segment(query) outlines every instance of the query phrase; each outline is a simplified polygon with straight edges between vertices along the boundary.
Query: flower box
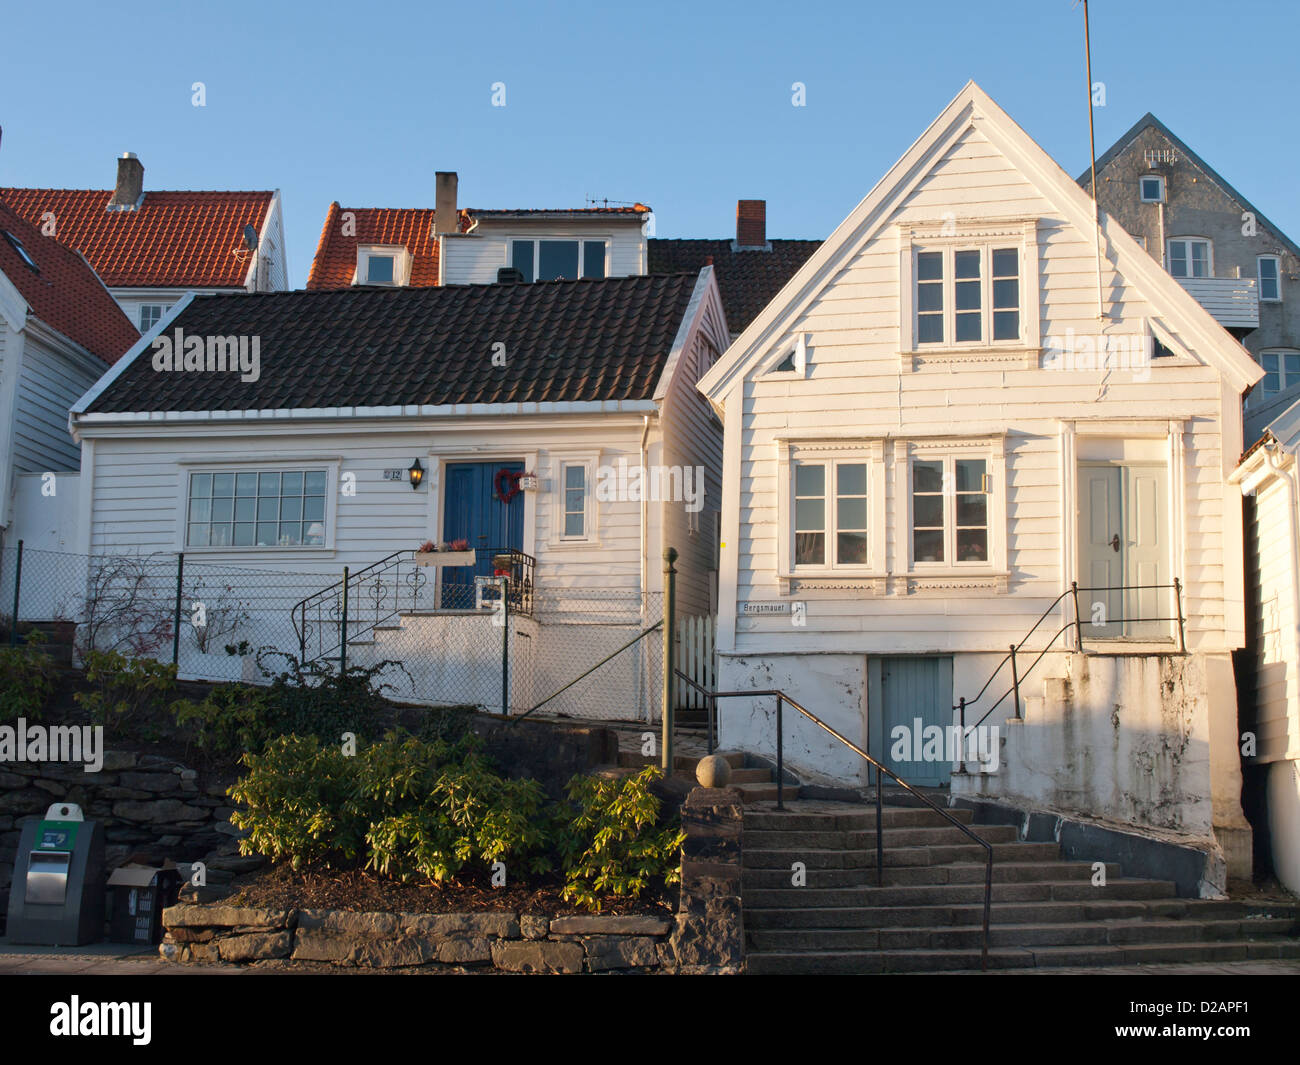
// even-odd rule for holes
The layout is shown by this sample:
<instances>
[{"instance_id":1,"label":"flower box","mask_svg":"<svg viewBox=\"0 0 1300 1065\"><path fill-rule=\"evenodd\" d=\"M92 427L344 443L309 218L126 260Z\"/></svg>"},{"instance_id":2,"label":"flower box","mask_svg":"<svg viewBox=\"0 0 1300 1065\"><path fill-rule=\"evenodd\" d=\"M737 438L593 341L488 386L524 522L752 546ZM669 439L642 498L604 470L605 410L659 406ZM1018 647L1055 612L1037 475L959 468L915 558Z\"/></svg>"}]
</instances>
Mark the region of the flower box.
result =
<instances>
[{"instance_id":1,"label":"flower box","mask_svg":"<svg viewBox=\"0 0 1300 1065\"><path fill-rule=\"evenodd\" d=\"M449 567L472 566L476 564L477 556L474 550L462 551L417 551L414 556L414 561L419 565L445 566Z\"/></svg>"}]
</instances>

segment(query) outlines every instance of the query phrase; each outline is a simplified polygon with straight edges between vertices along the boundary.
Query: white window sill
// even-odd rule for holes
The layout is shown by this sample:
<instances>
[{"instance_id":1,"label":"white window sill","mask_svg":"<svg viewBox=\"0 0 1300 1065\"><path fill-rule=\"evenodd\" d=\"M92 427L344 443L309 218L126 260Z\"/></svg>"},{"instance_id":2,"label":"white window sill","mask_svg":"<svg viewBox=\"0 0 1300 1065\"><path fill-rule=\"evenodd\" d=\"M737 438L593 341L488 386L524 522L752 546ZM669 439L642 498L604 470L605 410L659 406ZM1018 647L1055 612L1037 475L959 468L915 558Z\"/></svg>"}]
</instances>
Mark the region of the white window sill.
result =
<instances>
[{"instance_id":1,"label":"white window sill","mask_svg":"<svg viewBox=\"0 0 1300 1065\"><path fill-rule=\"evenodd\" d=\"M564 540L550 541L547 546L549 550L559 551L601 548L601 542L597 539L590 540Z\"/></svg>"},{"instance_id":2,"label":"white window sill","mask_svg":"<svg viewBox=\"0 0 1300 1065\"><path fill-rule=\"evenodd\" d=\"M932 365L970 366L979 367L990 363L1011 365L1022 368L1036 369L1042 353L1042 347L1017 342L1013 344L976 345L959 347L945 346L919 347L914 350L899 352L900 366L904 371L913 371L921 366Z\"/></svg>"}]
</instances>

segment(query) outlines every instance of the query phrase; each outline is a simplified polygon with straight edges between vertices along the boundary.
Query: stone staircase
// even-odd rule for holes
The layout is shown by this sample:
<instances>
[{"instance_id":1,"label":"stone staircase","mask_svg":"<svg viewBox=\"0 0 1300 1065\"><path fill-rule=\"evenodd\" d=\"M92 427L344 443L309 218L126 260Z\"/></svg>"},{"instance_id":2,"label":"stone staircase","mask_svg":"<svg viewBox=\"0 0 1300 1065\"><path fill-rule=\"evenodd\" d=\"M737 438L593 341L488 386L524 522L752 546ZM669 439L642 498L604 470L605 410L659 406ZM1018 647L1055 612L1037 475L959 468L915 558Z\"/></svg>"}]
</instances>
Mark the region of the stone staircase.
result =
<instances>
[{"instance_id":1,"label":"stone staircase","mask_svg":"<svg viewBox=\"0 0 1300 1065\"><path fill-rule=\"evenodd\" d=\"M778 813L768 802L746 805L743 830L743 898L748 974L854 974L980 970L985 866L985 851L931 809L889 805L884 808L884 877L877 887L874 805L801 801ZM1062 860L1058 844L1019 842L1015 826L978 826L973 831L995 846L988 967L995 969L1300 958L1300 904L1279 901L1197 900L1178 898L1172 882L1122 877L1119 866L1106 864L1106 886L1094 886L1092 863ZM806 886L792 886L792 864L806 866ZM955 808L949 812L968 825L973 813Z\"/></svg>"}]
</instances>

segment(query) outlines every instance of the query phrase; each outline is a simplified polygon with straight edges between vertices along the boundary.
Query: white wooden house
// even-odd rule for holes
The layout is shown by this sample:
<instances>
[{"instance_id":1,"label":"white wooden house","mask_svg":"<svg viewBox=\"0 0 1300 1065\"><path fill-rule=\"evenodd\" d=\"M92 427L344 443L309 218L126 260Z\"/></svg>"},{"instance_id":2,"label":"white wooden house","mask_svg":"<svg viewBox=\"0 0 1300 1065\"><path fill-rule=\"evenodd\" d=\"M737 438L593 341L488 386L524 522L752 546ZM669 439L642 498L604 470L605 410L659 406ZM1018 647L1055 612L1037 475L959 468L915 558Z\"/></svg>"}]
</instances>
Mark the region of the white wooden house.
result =
<instances>
[{"instance_id":1,"label":"white wooden house","mask_svg":"<svg viewBox=\"0 0 1300 1065\"><path fill-rule=\"evenodd\" d=\"M977 86L970 82L733 344L700 385L725 421L718 650L720 689L781 689L913 783L951 785L952 796L1074 816L1178 837L1249 872L1250 834L1239 805L1241 778L1231 652L1244 644L1241 494L1227 481L1242 447L1241 397L1262 372L1233 338L1112 219L1096 224L1092 200ZM809 723L788 712L784 754L806 779L865 782L863 760ZM773 699L724 699L720 720L724 746L771 752L776 744ZM966 698L966 725L999 726L982 762L930 743L956 720ZM1019 697L996 700L1014 684L1007 657L1018 644ZM1072 583L1080 586L1077 630Z\"/></svg>"},{"instance_id":2,"label":"white wooden house","mask_svg":"<svg viewBox=\"0 0 1300 1065\"><path fill-rule=\"evenodd\" d=\"M350 662L403 658L418 682L400 695L428 702L476 702L500 708L501 629L493 617L494 554L512 550L527 560L509 575L532 601L516 602L515 681L511 708L532 706L659 618L663 548L681 551L679 601L684 613L706 613L714 581L722 426L694 385L726 345L727 329L712 270L689 274L515 284L381 288L186 299L72 409L71 426L83 449L84 555L185 553L186 574L229 573L234 597L255 600L259 618L228 638L335 656L337 597L316 598L292 628L293 605L340 580L342 566L351 569ZM644 717L657 702L653 670L630 655L592 679L582 698L561 700L551 710L607 717ZM479 551L473 566L415 568L411 555L427 539ZM219 646L201 654L186 638L181 673L219 677L228 662ZM228 340L260 353L252 372L213 368L213 351ZM164 359L159 343L200 338L189 369ZM388 605L367 622L372 598ZM257 593L275 582L279 601Z\"/></svg>"},{"instance_id":3,"label":"white wooden house","mask_svg":"<svg viewBox=\"0 0 1300 1065\"><path fill-rule=\"evenodd\" d=\"M1247 607L1248 667L1243 683L1243 757L1248 773L1261 779L1246 781L1260 797L1262 818L1267 826L1273 869L1286 888L1300 893L1300 545L1300 481L1296 459L1300 444L1300 401L1287 409L1243 458L1233 478L1246 498Z\"/></svg>"}]
</instances>

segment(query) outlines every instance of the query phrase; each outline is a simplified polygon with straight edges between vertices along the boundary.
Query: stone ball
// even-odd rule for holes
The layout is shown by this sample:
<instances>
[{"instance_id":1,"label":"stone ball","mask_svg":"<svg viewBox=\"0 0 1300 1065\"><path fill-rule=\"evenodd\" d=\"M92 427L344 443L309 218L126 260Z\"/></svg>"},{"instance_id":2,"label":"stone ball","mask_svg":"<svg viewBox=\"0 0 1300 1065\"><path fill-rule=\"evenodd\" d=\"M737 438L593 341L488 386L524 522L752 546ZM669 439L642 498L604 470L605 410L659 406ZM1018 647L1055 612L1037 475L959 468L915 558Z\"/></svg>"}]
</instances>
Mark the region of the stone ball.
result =
<instances>
[{"instance_id":1,"label":"stone ball","mask_svg":"<svg viewBox=\"0 0 1300 1065\"><path fill-rule=\"evenodd\" d=\"M700 759L696 771L696 777L699 784L707 788L719 788L727 786L731 778L731 767L727 760L720 755L714 754Z\"/></svg>"}]
</instances>

